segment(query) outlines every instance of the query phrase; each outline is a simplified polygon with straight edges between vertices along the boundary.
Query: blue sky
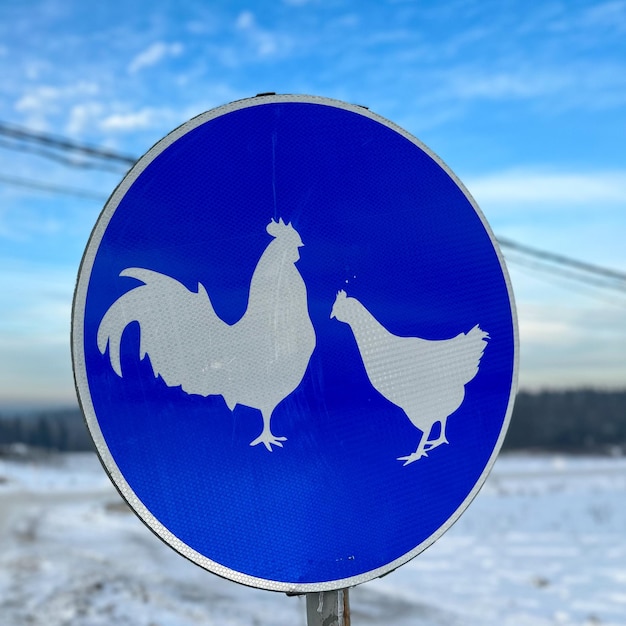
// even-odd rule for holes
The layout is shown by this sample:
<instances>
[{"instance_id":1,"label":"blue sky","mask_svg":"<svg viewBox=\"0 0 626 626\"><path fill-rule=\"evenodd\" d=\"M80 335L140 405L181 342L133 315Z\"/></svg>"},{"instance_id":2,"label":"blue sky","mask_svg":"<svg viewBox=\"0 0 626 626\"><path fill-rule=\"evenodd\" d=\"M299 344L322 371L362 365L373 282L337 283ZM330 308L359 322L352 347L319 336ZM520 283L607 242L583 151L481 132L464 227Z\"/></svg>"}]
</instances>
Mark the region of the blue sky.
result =
<instances>
[{"instance_id":1,"label":"blue sky","mask_svg":"<svg viewBox=\"0 0 626 626\"><path fill-rule=\"evenodd\" d=\"M463 0L436 2L345 0L294 0L254 2L154 1L90 3L73 0L0 3L0 120L138 156L180 123L214 106L265 91L322 95L364 105L410 131L438 154L469 188L498 236L626 272L626 19L626 1L508 2ZM0 182L0 403L74 401L69 344L72 293L81 256L103 203L98 200L45 193ZM552 278L516 263L511 255L510 271L519 311L521 350L520 387L626 386L626 296ZM86 190L106 198L124 174L69 167L33 154L14 150L0 141L0 177L17 177Z\"/></svg>"}]
</instances>

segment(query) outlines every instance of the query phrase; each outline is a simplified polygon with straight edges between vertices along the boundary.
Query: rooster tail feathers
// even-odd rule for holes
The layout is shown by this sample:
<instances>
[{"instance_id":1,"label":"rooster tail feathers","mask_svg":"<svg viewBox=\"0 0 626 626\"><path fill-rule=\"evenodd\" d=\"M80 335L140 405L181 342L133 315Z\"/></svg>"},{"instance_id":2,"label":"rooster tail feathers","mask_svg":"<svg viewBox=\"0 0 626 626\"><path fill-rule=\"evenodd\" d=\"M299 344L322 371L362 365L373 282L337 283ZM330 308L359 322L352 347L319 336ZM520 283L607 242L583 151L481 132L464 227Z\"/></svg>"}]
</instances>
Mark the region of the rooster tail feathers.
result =
<instances>
[{"instance_id":1,"label":"rooster tail feathers","mask_svg":"<svg viewBox=\"0 0 626 626\"><path fill-rule=\"evenodd\" d=\"M142 285L124 294L113 303L104 316L99 326L97 334L97 342L100 352L104 355L108 345L110 364L118 376L122 377L121 358L121 342L123 333L126 327L134 321L139 322L141 329L139 350L141 359L145 357L147 350L146 341L144 337L145 325L150 323L149 317L155 303L150 301L149 294L150 286Z\"/></svg>"},{"instance_id":2,"label":"rooster tail feathers","mask_svg":"<svg viewBox=\"0 0 626 626\"><path fill-rule=\"evenodd\" d=\"M166 275L147 269L133 267L122 270L120 276L132 278L144 283L133 288L122 295L112 304L102 319L97 334L97 342L100 352L104 355L108 346L111 365L118 376L122 376L120 348L123 334L126 327L133 322L138 322L140 327L139 340L139 354L142 361L148 354L155 375L160 374L167 380L169 385L180 384L180 373L171 367L172 353L179 355L174 361L181 362L193 352L200 338L179 336L170 318L183 319L182 323L194 328L202 329L215 337L227 326L216 314L205 287L199 282L197 293L189 290L180 282Z\"/></svg>"},{"instance_id":3,"label":"rooster tail feathers","mask_svg":"<svg viewBox=\"0 0 626 626\"><path fill-rule=\"evenodd\" d=\"M139 286L124 294L114 302L103 317L97 332L97 344L100 351L104 356L108 345L110 364L118 376L122 377L121 358L121 341L124 330L131 322L136 321L142 325L145 321L146 313L150 308L150 302L151 296L157 296L159 287L175 281L169 277L147 269L133 267L124 269L119 276L134 278L144 283L144 285ZM146 342L142 331L140 338L140 359L144 358L147 352Z\"/></svg>"},{"instance_id":4,"label":"rooster tail feathers","mask_svg":"<svg viewBox=\"0 0 626 626\"><path fill-rule=\"evenodd\" d=\"M119 276L134 278L144 283L146 286L157 287L164 285L170 285L173 283L180 285L181 284L170 277L152 270L150 270L143 268L133 267L131 268L127 268L121 271Z\"/></svg>"},{"instance_id":5,"label":"rooster tail feathers","mask_svg":"<svg viewBox=\"0 0 626 626\"><path fill-rule=\"evenodd\" d=\"M97 336L97 342L100 352L104 355L108 345L109 351L109 358L113 369L118 376L122 377L120 351L122 332L130 320L124 320L122 298L120 298L111 306L103 318L98 329Z\"/></svg>"}]
</instances>

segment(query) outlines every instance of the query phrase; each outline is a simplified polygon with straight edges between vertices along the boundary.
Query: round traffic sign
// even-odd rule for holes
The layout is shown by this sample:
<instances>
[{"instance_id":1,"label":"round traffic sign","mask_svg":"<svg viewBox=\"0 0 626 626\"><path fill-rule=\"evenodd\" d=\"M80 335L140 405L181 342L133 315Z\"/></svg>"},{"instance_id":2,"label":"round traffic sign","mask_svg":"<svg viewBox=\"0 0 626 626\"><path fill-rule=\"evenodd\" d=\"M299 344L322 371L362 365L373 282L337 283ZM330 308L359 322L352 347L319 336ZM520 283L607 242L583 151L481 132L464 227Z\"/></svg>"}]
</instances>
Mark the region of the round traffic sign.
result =
<instances>
[{"instance_id":1,"label":"round traffic sign","mask_svg":"<svg viewBox=\"0 0 626 626\"><path fill-rule=\"evenodd\" d=\"M202 567L238 582L270 590L310 592L352 586L392 571L428 547L458 518L482 485L500 448L512 410L517 368L517 329L512 292L501 253L486 220L462 184L430 150L404 130L362 107L311 96L265 96L235 102L198 116L162 139L135 165L109 199L94 228L81 265L74 299L72 348L76 386L87 423L106 471L135 512L164 541Z\"/></svg>"}]
</instances>

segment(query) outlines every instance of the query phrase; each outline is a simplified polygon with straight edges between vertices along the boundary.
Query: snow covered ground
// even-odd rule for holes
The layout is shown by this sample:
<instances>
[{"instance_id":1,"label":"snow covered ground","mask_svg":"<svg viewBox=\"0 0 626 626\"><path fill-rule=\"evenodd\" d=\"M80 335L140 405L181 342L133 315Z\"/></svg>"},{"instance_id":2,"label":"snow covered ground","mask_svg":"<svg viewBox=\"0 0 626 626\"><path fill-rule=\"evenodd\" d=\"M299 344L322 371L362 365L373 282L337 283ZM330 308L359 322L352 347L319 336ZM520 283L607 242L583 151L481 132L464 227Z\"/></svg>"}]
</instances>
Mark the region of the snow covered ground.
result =
<instances>
[{"instance_id":1,"label":"snow covered ground","mask_svg":"<svg viewBox=\"0 0 626 626\"><path fill-rule=\"evenodd\" d=\"M552 456L507 456L501 456L485 486L457 524L432 547L393 574L351 590L352 625L463 626L626 625L626 459ZM38 458L0 458L0 626L120 625L147 626L233 625L306 626L304 599L242 587L214 576L181 558L154 536L126 509L92 453Z\"/></svg>"}]
</instances>

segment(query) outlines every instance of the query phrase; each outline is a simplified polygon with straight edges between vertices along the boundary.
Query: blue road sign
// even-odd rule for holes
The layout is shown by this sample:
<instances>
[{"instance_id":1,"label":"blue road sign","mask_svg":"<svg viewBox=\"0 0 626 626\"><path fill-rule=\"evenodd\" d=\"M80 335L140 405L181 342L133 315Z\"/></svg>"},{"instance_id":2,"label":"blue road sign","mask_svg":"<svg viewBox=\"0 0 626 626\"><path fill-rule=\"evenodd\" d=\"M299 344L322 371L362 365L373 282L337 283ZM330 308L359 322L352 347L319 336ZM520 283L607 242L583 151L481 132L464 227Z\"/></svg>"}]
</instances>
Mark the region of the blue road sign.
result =
<instances>
[{"instance_id":1,"label":"blue road sign","mask_svg":"<svg viewBox=\"0 0 626 626\"><path fill-rule=\"evenodd\" d=\"M392 571L428 547L458 518L482 485L502 443L512 408L517 373L517 329L512 293L503 258L483 215L459 181L434 154L408 133L364 108L309 96L264 96L236 102L201 115L172 132L141 158L109 199L91 235L79 273L73 312L73 355L76 386L91 434L108 473L132 508L157 535L190 560L225 578L269 590L311 592L352 586Z\"/></svg>"}]
</instances>

